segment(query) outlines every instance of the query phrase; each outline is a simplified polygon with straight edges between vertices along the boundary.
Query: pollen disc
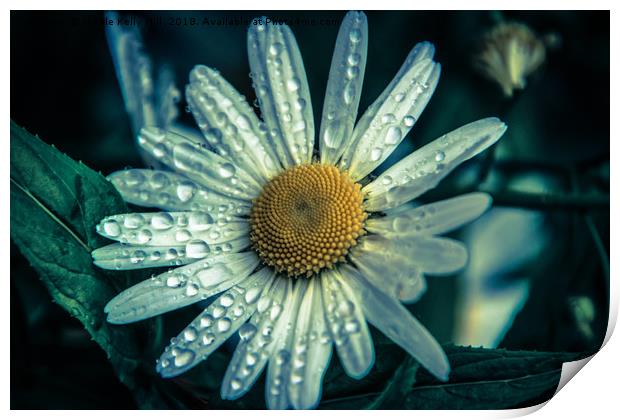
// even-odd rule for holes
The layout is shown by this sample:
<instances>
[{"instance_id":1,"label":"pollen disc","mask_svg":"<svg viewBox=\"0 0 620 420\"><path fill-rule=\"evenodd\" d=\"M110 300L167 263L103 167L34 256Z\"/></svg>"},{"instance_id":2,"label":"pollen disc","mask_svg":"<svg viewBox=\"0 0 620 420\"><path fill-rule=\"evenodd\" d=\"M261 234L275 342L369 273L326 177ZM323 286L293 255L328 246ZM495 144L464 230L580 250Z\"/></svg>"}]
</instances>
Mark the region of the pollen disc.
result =
<instances>
[{"instance_id":1,"label":"pollen disc","mask_svg":"<svg viewBox=\"0 0 620 420\"><path fill-rule=\"evenodd\" d=\"M306 164L287 169L265 185L259 197L254 201L251 211L250 236L253 247L266 265L271 266L277 271L287 273L290 277L305 276L309 277L324 268L332 268L336 262L342 261L349 250L365 232L363 228L367 214L363 211L361 185L352 181L347 174L332 165L314 164Z\"/></svg>"}]
</instances>

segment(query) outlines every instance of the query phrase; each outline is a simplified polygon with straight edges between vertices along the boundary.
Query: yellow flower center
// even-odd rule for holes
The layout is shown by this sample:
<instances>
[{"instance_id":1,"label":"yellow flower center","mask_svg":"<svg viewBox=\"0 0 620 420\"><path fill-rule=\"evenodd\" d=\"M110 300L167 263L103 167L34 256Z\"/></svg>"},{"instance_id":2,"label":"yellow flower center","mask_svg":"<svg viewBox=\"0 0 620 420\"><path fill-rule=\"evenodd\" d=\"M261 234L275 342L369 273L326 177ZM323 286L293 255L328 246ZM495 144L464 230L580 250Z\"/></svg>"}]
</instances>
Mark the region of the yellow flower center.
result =
<instances>
[{"instance_id":1,"label":"yellow flower center","mask_svg":"<svg viewBox=\"0 0 620 420\"><path fill-rule=\"evenodd\" d=\"M352 181L346 173L341 172L335 166L319 164L307 164L290 168L280 174L265 185L259 197L254 201L251 212L250 237L254 248L264 263L279 272L284 272L293 277L304 275L308 277L326 267L331 269L337 262L342 261L349 250L365 232L363 228L367 215L362 205L361 185Z\"/></svg>"}]
</instances>

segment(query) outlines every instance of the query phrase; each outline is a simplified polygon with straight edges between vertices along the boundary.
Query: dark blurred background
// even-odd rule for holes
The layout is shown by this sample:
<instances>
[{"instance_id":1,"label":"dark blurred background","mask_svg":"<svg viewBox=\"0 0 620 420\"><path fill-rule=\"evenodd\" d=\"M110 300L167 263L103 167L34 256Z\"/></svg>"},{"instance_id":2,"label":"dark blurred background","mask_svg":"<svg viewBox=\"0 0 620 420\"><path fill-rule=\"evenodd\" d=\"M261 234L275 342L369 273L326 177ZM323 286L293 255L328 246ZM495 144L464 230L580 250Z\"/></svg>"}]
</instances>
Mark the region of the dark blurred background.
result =
<instances>
[{"instance_id":1,"label":"dark blurred background","mask_svg":"<svg viewBox=\"0 0 620 420\"><path fill-rule=\"evenodd\" d=\"M610 40L608 12L557 11L537 12L455 12L367 11L369 26L368 58L360 110L366 109L390 81L415 43L428 39L436 45L436 60L442 64L441 82L422 117L387 165L440 135L479 118L498 115L510 127L494 151L464 165L421 201L448 197L461 192L482 189L495 193L495 208L471 226L453 234L468 243L471 255L469 267L460 275L429 280L428 293L411 309L440 341L468 345L549 351L594 351L600 346L607 327L609 264L609 62ZM106 42L101 12L11 12L11 119L75 159L105 174L122 168L143 166L131 130ZM25 259L12 243L11 254L11 408L134 408L132 396L116 379L104 355L78 323L53 302ZM168 19L205 18L250 19L260 15L328 21L329 25L292 25L306 66L318 130L333 47L344 12L176 12L123 12L145 18L161 17L163 24L141 27L145 48L156 66L170 65L182 90L193 65L202 64L217 68L250 102L254 101L246 52L246 25L168 26ZM496 84L479 75L471 64L483 34L501 21L519 21L541 36L550 35L557 41L547 52L546 62L529 79L526 89L507 99ZM180 121L190 126L193 122L182 101ZM173 314L164 316L167 324L175 323ZM181 327L170 326L171 337Z\"/></svg>"}]
</instances>

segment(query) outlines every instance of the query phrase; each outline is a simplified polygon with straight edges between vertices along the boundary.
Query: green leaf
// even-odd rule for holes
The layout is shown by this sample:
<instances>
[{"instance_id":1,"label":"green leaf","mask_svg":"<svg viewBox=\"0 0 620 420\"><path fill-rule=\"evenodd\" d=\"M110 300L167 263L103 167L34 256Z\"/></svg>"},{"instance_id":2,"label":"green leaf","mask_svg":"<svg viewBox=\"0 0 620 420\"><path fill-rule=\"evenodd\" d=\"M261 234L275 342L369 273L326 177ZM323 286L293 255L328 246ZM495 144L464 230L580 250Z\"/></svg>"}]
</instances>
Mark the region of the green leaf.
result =
<instances>
[{"instance_id":1,"label":"green leaf","mask_svg":"<svg viewBox=\"0 0 620 420\"><path fill-rule=\"evenodd\" d=\"M419 369L408 359L397 370L382 392L374 392L322 401L320 408L327 409L345 409L365 406L369 408L396 409L502 409L526 406L532 401L542 402L545 397L550 397L558 385L561 372L562 363L578 359L586 356L573 353L556 353L525 351L512 351L466 347L446 346L444 349L450 361L452 371L448 382L442 384L423 369Z\"/></svg>"},{"instance_id":2,"label":"green leaf","mask_svg":"<svg viewBox=\"0 0 620 420\"><path fill-rule=\"evenodd\" d=\"M412 357L407 356L405 361L399 366L391 379L387 384L384 390L368 405L367 409L384 409L398 406L406 398L407 394L412 388L416 381L416 374L420 365Z\"/></svg>"},{"instance_id":3,"label":"green leaf","mask_svg":"<svg viewBox=\"0 0 620 420\"><path fill-rule=\"evenodd\" d=\"M135 326L114 326L106 322L103 309L108 300L133 282L126 273L111 273L100 270L93 265L90 252L107 242L95 233L95 225L105 216L128 211L125 204L113 186L102 176L41 141L11 121L10 175L11 179L11 237L38 274L55 301L81 322L92 337L107 354L120 380L133 390L139 403L151 407L161 406L153 396L152 381L144 378L153 370L151 365L146 368L143 362L152 323L145 323Z\"/></svg>"}]
</instances>

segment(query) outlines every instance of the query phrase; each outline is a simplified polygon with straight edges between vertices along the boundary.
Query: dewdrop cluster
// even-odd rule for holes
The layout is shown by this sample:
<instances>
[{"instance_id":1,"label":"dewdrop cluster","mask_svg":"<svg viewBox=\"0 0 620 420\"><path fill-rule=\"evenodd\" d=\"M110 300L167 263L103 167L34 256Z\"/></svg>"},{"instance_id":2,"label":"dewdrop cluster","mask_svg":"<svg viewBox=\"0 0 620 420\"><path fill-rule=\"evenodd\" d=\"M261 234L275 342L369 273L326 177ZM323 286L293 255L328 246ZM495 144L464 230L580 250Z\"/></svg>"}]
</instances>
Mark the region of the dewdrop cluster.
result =
<instances>
[{"instance_id":1,"label":"dewdrop cluster","mask_svg":"<svg viewBox=\"0 0 620 420\"><path fill-rule=\"evenodd\" d=\"M308 277L326 267L331 269L337 262L342 261L350 248L356 244L359 237L364 234L364 222L368 214L363 211L361 185L353 182L346 173L331 165L315 164L308 164L293 167L285 171L266 184L259 197L255 200L251 211L250 238L254 248L265 264L292 277L304 276Z\"/></svg>"}]
</instances>

